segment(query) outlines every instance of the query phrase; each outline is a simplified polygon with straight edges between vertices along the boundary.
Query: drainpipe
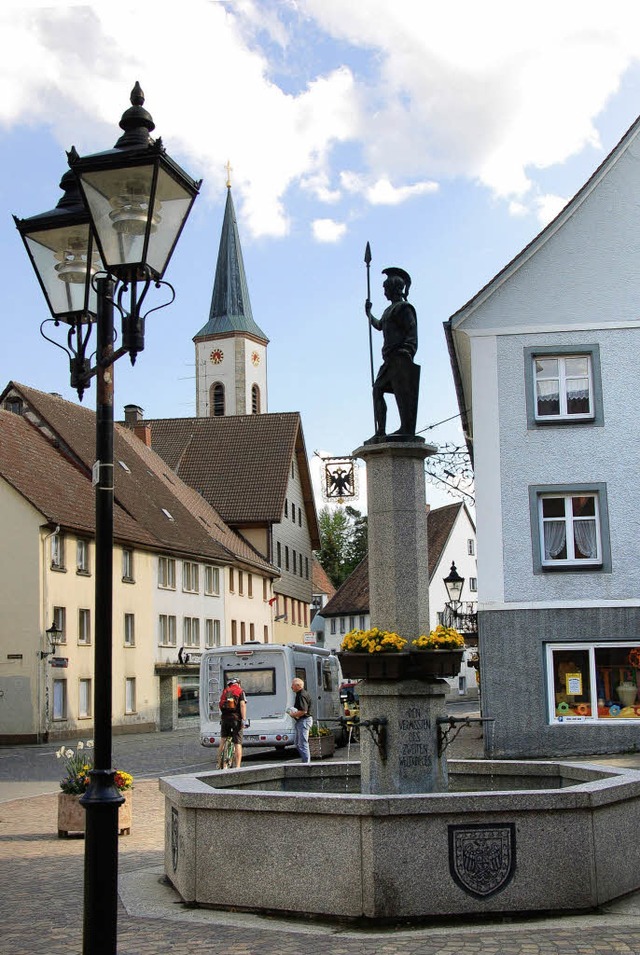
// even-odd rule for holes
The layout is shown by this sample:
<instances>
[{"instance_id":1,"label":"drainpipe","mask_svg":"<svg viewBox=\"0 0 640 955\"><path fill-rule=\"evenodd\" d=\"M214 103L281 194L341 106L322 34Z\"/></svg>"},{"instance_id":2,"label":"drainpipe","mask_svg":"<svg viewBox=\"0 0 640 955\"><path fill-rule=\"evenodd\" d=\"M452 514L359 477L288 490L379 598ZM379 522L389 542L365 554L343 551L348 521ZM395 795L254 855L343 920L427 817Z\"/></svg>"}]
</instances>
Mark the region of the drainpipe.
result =
<instances>
[{"instance_id":1,"label":"drainpipe","mask_svg":"<svg viewBox=\"0 0 640 955\"><path fill-rule=\"evenodd\" d=\"M37 734L39 742L46 742L48 737L49 717L49 702L47 698L48 676L48 657L44 657L40 660L44 666L44 679L40 670L38 670L37 691L37 709L40 728ZM43 636L46 628L48 597L47 584L48 580L47 565L47 542L54 536L60 533L60 524L52 532L44 536L42 543L43 547L43 598L41 628ZM45 705L43 713L42 700L42 694L44 684ZM42 645L46 644L46 637L42 636ZM49 648L44 646L45 652ZM37 655L40 656L40 650Z\"/></svg>"}]
</instances>

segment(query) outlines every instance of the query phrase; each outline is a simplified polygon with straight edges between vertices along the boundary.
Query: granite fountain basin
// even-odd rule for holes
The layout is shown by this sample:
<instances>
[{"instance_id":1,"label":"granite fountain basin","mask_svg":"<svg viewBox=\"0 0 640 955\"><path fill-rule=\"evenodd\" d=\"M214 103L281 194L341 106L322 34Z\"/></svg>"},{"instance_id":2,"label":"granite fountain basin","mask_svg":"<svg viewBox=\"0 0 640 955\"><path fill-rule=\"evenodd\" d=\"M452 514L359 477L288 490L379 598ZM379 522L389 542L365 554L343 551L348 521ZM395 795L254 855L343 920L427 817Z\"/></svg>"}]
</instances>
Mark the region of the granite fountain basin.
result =
<instances>
[{"instance_id":1,"label":"granite fountain basin","mask_svg":"<svg viewBox=\"0 0 640 955\"><path fill-rule=\"evenodd\" d=\"M363 795L359 792L360 763L336 761L322 765L280 764L163 778L159 785L165 796L165 874L185 902L200 906L378 922L458 916L588 910L640 887L640 849L635 835L640 814L640 771L557 761L503 761L449 760L449 791L429 794Z\"/></svg>"}]
</instances>

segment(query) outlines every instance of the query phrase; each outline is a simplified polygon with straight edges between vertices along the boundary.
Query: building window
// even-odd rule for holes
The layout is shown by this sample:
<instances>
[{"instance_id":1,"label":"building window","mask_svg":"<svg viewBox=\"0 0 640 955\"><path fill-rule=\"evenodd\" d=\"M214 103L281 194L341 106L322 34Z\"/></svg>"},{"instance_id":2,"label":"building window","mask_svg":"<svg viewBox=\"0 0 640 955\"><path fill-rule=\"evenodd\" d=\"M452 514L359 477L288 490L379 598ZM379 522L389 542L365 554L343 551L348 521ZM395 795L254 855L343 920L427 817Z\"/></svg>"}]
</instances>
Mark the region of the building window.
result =
<instances>
[{"instance_id":1,"label":"building window","mask_svg":"<svg viewBox=\"0 0 640 955\"><path fill-rule=\"evenodd\" d=\"M199 593L199 566L197 563L188 561L183 561L183 591L193 593Z\"/></svg>"},{"instance_id":2,"label":"building window","mask_svg":"<svg viewBox=\"0 0 640 955\"><path fill-rule=\"evenodd\" d=\"M345 634L346 632L346 621L345 617L340 617L340 634Z\"/></svg>"},{"instance_id":3,"label":"building window","mask_svg":"<svg viewBox=\"0 0 640 955\"><path fill-rule=\"evenodd\" d=\"M285 517L288 517L289 508L288 507L288 501L289 500L285 499L284 510Z\"/></svg>"},{"instance_id":4,"label":"building window","mask_svg":"<svg viewBox=\"0 0 640 955\"><path fill-rule=\"evenodd\" d=\"M599 345L531 348L525 348L525 382L527 393L527 419L529 428L547 424L593 423L600 426L604 424L599 352Z\"/></svg>"},{"instance_id":5,"label":"building window","mask_svg":"<svg viewBox=\"0 0 640 955\"><path fill-rule=\"evenodd\" d=\"M210 398L211 416L224 416L225 412L225 390L224 385L220 382L216 382L211 386Z\"/></svg>"},{"instance_id":6,"label":"building window","mask_svg":"<svg viewBox=\"0 0 640 955\"><path fill-rule=\"evenodd\" d=\"M264 625L263 630L263 641L266 645L269 641L269 630L268 625Z\"/></svg>"},{"instance_id":7,"label":"building window","mask_svg":"<svg viewBox=\"0 0 640 955\"><path fill-rule=\"evenodd\" d=\"M136 678L125 678L125 714L134 714L136 711Z\"/></svg>"},{"instance_id":8,"label":"building window","mask_svg":"<svg viewBox=\"0 0 640 955\"><path fill-rule=\"evenodd\" d=\"M194 617L183 617L183 647L200 647L199 619Z\"/></svg>"},{"instance_id":9,"label":"building window","mask_svg":"<svg viewBox=\"0 0 640 955\"><path fill-rule=\"evenodd\" d=\"M330 634L335 635L337 631L336 628L336 618L331 618L330 621Z\"/></svg>"},{"instance_id":10,"label":"building window","mask_svg":"<svg viewBox=\"0 0 640 955\"><path fill-rule=\"evenodd\" d=\"M280 542L277 542L276 546L277 558L277 565L278 569L281 569L282 565L282 561L281 546Z\"/></svg>"},{"instance_id":11,"label":"building window","mask_svg":"<svg viewBox=\"0 0 640 955\"><path fill-rule=\"evenodd\" d=\"M238 592L240 596L244 595L244 571L238 571Z\"/></svg>"},{"instance_id":12,"label":"building window","mask_svg":"<svg viewBox=\"0 0 640 955\"><path fill-rule=\"evenodd\" d=\"M231 624L231 641L232 645L237 645L237 621L232 619Z\"/></svg>"},{"instance_id":13,"label":"building window","mask_svg":"<svg viewBox=\"0 0 640 955\"><path fill-rule=\"evenodd\" d=\"M291 623L295 626L297 622L296 615L297 605L297 601L292 598L291 603Z\"/></svg>"},{"instance_id":14,"label":"building window","mask_svg":"<svg viewBox=\"0 0 640 955\"><path fill-rule=\"evenodd\" d=\"M254 623L250 623L249 626L249 637L250 641L255 641L255 627Z\"/></svg>"},{"instance_id":15,"label":"building window","mask_svg":"<svg viewBox=\"0 0 640 955\"><path fill-rule=\"evenodd\" d=\"M291 509L291 514L292 522L295 523L296 517L296 510L295 503L292 502Z\"/></svg>"},{"instance_id":16,"label":"building window","mask_svg":"<svg viewBox=\"0 0 640 955\"><path fill-rule=\"evenodd\" d=\"M289 548L286 544L285 547L285 570L289 572Z\"/></svg>"},{"instance_id":17,"label":"building window","mask_svg":"<svg viewBox=\"0 0 640 955\"><path fill-rule=\"evenodd\" d=\"M66 644L67 640L66 631L66 607L53 607L53 621L57 630L60 631L56 638L57 644Z\"/></svg>"},{"instance_id":18,"label":"building window","mask_svg":"<svg viewBox=\"0 0 640 955\"><path fill-rule=\"evenodd\" d=\"M89 545L88 541L78 538L76 546L76 570L78 574L85 575L89 575Z\"/></svg>"},{"instance_id":19,"label":"building window","mask_svg":"<svg viewBox=\"0 0 640 955\"><path fill-rule=\"evenodd\" d=\"M366 629L365 626L365 615L360 615L359 618L359 629L363 629L362 630Z\"/></svg>"},{"instance_id":20,"label":"building window","mask_svg":"<svg viewBox=\"0 0 640 955\"><path fill-rule=\"evenodd\" d=\"M606 515L606 491L604 485L588 485L580 488L557 487L551 486L530 488L530 502L534 548L534 570L594 568L601 567L605 570L610 570L610 556Z\"/></svg>"},{"instance_id":21,"label":"building window","mask_svg":"<svg viewBox=\"0 0 640 955\"><path fill-rule=\"evenodd\" d=\"M299 506L298 511L298 523L301 528L302 525L302 510Z\"/></svg>"},{"instance_id":22,"label":"building window","mask_svg":"<svg viewBox=\"0 0 640 955\"><path fill-rule=\"evenodd\" d=\"M79 679L78 719L86 719L91 717L91 704L92 700L91 685L91 679Z\"/></svg>"},{"instance_id":23,"label":"building window","mask_svg":"<svg viewBox=\"0 0 640 955\"><path fill-rule=\"evenodd\" d=\"M229 569L229 591L234 594L235 591L235 579L234 570L231 566Z\"/></svg>"},{"instance_id":24,"label":"building window","mask_svg":"<svg viewBox=\"0 0 640 955\"><path fill-rule=\"evenodd\" d=\"M247 573L247 594L249 598L253 598L253 577L251 573Z\"/></svg>"},{"instance_id":25,"label":"building window","mask_svg":"<svg viewBox=\"0 0 640 955\"><path fill-rule=\"evenodd\" d=\"M13 396L9 396L5 401L4 406L5 410L12 413L20 415L22 412L23 403L21 399L17 397Z\"/></svg>"},{"instance_id":26,"label":"building window","mask_svg":"<svg viewBox=\"0 0 640 955\"><path fill-rule=\"evenodd\" d=\"M124 613L124 647L131 647L135 646L135 617L133 613Z\"/></svg>"},{"instance_id":27,"label":"building window","mask_svg":"<svg viewBox=\"0 0 640 955\"><path fill-rule=\"evenodd\" d=\"M78 643L84 645L90 645L91 641L90 609L78 609Z\"/></svg>"},{"instance_id":28,"label":"building window","mask_svg":"<svg viewBox=\"0 0 640 955\"><path fill-rule=\"evenodd\" d=\"M244 621L241 621L240 626L240 641L243 645L246 641L246 625Z\"/></svg>"},{"instance_id":29,"label":"building window","mask_svg":"<svg viewBox=\"0 0 640 955\"><path fill-rule=\"evenodd\" d=\"M218 647L221 643L221 639L220 620L209 618L205 620L205 645L207 648Z\"/></svg>"},{"instance_id":30,"label":"building window","mask_svg":"<svg viewBox=\"0 0 640 955\"><path fill-rule=\"evenodd\" d=\"M262 578L263 601L267 601L268 599L268 582L267 578Z\"/></svg>"},{"instance_id":31,"label":"building window","mask_svg":"<svg viewBox=\"0 0 640 955\"><path fill-rule=\"evenodd\" d=\"M53 679L52 719L55 721L67 720L67 683L66 679Z\"/></svg>"},{"instance_id":32,"label":"building window","mask_svg":"<svg viewBox=\"0 0 640 955\"><path fill-rule=\"evenodd\" d=\"M299 556L299 574L301 578L303 575L303 557L301 553Z\"/></svg>"},{"instance_id":33,"label":"building window","mask_svg":"<svg viewBox=\"0 0 640 955\"><path fill-rule=\"evenodd\" d=\"M470 592L477 592L477 578L473 577L469 577L469 588Z\"/></svg>"},{"instance_id":34,"label":"building window","mask_svg":"<svg viewBox=\"0 0 640 955\"><path fill-rule=\"evenodd\" d=\"M158 587L166 589L176 590L176 564L175 559L160 557L158 564Z\"/></svg>"},{"instance_id":35,"label":"building window","mask_svg":"<svg viewBox=\"0 0 640 955\"><path fill-rule=\"evenodd\" d=\"M474 556L475 554L475 540L473 539L468 539L467 544L467 551L468 555Z\"/></svg>"},{"instance_id":36,"label":"building window","mask_svg":"<svg viewBox=\"0 0 640 955\"><path fill-rule=\"evenodd\" d=\"M134 582L134 557L133 550L125 548L122 552L122 580L126 582Z\"/></svg>"},{"instance_id":37,"label":"building window","mask_svg":"<svg viewBox=\"0 0 640 955\"><path fill-rule=\"evenodd\" d=\"M176 617L173 615L160 614L159 617L159 645L165 646L176 647Z\"/></svg>"},{"instance_id":38,"label":"building window","mask_svg":"<svg viewBox=\"0 0 640 955\"><path fill-rule=\"evenodd\" d=\"M258 385L254 384L251 390L252 414L259 414L261 410L260 390Z\"/></svg>"},{"instance_id":39,"label":"building window","mask_svg":"<svg viewBox=\"0 0 640 955\"><path fill-rule=\"evenodd\" d=\"M308 606L305 602L303 605L304 613L304 624L305 628L308 627Z\"/></svg>"},{"instance_id":40,"label":"building window","mask_svg":"<svg viewBox=\"0 0 640 955\"><path fill-rule=\"evenodd\" d=\"M349 629L351 630L355 629L355 616L350 616L349 619Z\"/></svg>"},{"instance_id":41,"label":"building window","mask_svg":"<svg viewBox=\"0 0 640 955\"><path fill-rule=\"evenodd\" d=\"M64 536L60 533L55 533L50 539L50 547L51 569L60 571L65 569L65 564L64 555L65 557Z\"/></svg>"},{"instance_id":42,"label":"building window","mask_svg":"<svg viewBox=\"0 0 640 955\"><path fill-rule=\"evenodd\" d=\"M220 592L220 577L219 568L208 565L204 567L205 573L205 594L218 596Z\"/></svg>"},{"instance_id":43,"label":"building window","mask_svg":"<svg viewBox=\"0 0 640 955\"><path fill-rule=\"evenodd\" d=\"M640 666L640 651L636 643L577 643L547 646L547 673L550 707L549 718L552 723L578 724L585 722L640 721L640 710L636 675Z\"/></svg>"},{"instance_id":44,"label":"building window","mask_svg":"<svg viewBox=\"0 0 640 955\"><path fill-rule=\"evenodd\" d=\"M309 580L309 558L305 556L305 578Z\"/></svg>"}]
</instances>

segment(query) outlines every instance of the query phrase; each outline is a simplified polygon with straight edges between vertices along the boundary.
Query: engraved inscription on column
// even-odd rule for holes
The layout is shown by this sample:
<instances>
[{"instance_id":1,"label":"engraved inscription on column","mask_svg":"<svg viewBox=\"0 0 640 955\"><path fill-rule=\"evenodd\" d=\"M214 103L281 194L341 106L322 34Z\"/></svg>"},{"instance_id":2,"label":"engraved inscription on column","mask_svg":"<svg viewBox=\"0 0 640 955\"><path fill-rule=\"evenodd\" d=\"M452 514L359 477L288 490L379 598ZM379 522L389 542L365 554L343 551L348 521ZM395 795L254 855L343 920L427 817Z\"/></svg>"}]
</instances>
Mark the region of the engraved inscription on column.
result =
<instances>
[{"instance_id":1,"label":"engraved inscription on column","mask_svg":"<svg viewBox=\"0 0 640 955\"><path fill-rule=\"evenodd\" d=\"M419 706L411 705L406 708L405 715L398 720L399 737L398 744L398 765L402 768L423 768L428 770L432 768L434 754L433 749L432 723L430 718Z\"/></svg>"}]
</instances>

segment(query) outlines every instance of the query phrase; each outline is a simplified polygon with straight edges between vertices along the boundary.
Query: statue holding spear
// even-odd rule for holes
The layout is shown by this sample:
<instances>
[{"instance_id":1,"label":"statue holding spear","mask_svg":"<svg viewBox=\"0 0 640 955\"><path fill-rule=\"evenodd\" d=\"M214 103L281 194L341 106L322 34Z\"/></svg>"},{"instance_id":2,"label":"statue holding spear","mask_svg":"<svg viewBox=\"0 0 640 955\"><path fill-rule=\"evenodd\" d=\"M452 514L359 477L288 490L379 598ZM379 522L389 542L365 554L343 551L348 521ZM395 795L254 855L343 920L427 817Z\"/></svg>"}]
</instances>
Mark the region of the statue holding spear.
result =
<instances>
[{"instance_id":1,"label":"statue holding spear","mask_svg":"<svg viewBox=\"0 0 640 955\"><path fill-rule=\"evenodd\" d=\"M420 373L420 366L413 361L417 348L417 320L415 308L406 300L412 279L407 272L397 266L381 270L386 277L383 286L384 294L390 303L379 320L373 315L371 309L369 271L371 259L370 247L368 242L364 256L367 269L367 299L365 303L365 310L369 323L369 327L375 434L367 443L379 443L383 441L409 441L424 440L415 436ZM384 394L394 394L400 418L400 428L390 436L386 434L387 405ZM374 381L371 327L383 332L382 364Z\"/></svg>"}]
</instances>

